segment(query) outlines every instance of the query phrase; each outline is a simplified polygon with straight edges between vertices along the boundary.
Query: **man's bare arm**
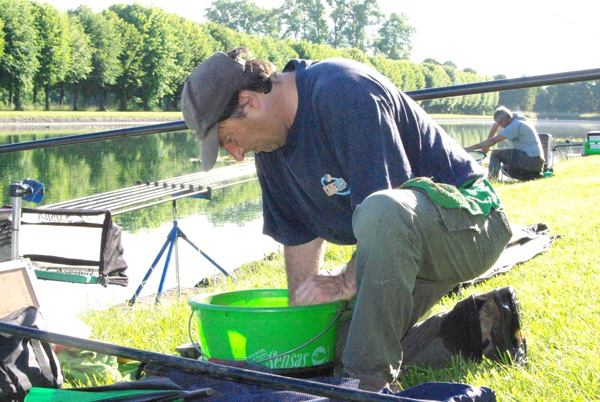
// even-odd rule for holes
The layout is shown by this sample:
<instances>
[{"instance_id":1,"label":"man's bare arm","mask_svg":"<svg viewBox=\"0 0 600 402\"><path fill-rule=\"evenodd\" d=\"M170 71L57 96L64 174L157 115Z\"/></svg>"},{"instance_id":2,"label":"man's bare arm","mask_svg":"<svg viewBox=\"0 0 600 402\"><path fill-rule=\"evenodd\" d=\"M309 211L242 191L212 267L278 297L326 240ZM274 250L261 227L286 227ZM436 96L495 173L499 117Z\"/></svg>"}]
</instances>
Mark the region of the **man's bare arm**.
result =
<instances>
[{"instance_id":1,"label":"man's bare arm","mask_svg":"<svg viewBox=\"0 0 600 402\"><path fill-rule=\"evenodd\" d=\"M486 138L490 139L494 137L498 131L500 127L500 125L498 122L494 122L488 134L488 137ZM486 153L489 151L489 147L484 147L480 149L485 153Z\"/></svg>"},{"instance_id":2,"label":"man's bare arm","mask_svg":"<svg viewBox=\"0 0 600 402\"><path fill-rule=\"evenodd\" d=\"M312 275L317 275L322 264L324 253L324 239L318 238L310 242L296 246L284 246L284 255L286 267L286 271L288 286L288 296L291 304L295 304L296 296L296 291L299 285Z\"/></svg>"},{"instance_id":3,"label":"man's bare arm","mask_svg":"<svg viewBox=\"0 0 600 402\"><path fill-rule=\"evenodd\" d=\"M474 150L481 149L488 149L492 146L506 139L505 137L500 134L497 134L497 135L491 138L489 138L481 142L464 148L467 152L470 152Z\"/></svg>"}]
</instances>

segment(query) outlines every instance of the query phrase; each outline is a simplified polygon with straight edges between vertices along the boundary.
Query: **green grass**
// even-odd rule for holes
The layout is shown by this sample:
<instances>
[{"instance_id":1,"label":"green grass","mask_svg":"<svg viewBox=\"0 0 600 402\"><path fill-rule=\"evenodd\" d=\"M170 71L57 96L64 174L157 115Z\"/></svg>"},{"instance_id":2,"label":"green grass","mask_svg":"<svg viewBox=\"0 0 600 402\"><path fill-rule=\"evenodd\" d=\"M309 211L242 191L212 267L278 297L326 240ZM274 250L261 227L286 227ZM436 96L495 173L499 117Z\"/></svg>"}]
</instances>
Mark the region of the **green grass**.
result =
<instances>
[{"instance_id":1,"label":"green grass","mask_svg":"<svg viewBox=\"0 0 600 402\"><path fill-rule=\"evenodd\" d=\"M521 302L525 335L529 345L529 358L526 367L484 361L478 364L458 359L443 370L411 369L402 374L401 385L406 388L428 381L447 381L492 387L497 392L499 401L591 401L600 399L600 301L598 289L600 277L600 250L597 243L600 233L600 215L598 211L598 196L600 192L600 155L569 159L556 164L554 177L531 182L495 185L512 223L526 225L541 222L548 224L552 233L560 236L549 251L515 267L510 271L464 291L462 297L511 284L516 288ZM92 327L95 338L106 342L172 354L177 345L189 342L187 322L191 311L186 302L192 294L225 290L268 287L286 287L281 255L274 254L264 260L241 267L231 279L216 280L207 287L187 290L181 300L176 296L163 296L163 304L139 303L133 307L115 307L105 311L84 314L81 318ZM341 263L350 256L351 248L330 246L327 251L326 264L331 267ZM443 298L435 308L434 313L451 308L461 297Z\"/></svg>"}]
</instances>

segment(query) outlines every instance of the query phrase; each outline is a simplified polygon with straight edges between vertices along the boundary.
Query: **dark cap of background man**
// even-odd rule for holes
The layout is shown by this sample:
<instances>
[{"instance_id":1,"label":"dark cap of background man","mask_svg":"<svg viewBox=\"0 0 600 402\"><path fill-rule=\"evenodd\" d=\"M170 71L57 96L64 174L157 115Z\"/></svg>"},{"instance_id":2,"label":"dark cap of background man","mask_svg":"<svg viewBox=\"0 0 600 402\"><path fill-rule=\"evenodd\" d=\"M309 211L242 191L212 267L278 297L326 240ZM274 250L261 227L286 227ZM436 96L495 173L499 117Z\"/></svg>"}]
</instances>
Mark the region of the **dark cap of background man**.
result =
<instances>
[{"instance_id":1,"label":"dark cap of background man","mask_svg":"<svg viewBox=\"0 0 600 402\"><path fill-rule=\"evenodd\" d=\"M236 61L223 52L218 52L206 59L186 78L181 97L181 105L184 119L188 127L201 140L201 165L203 171L209 171L215 164L218 154L219 143L218 130L218 122L225 110L233 94L240 90L240 83L245 67L244 60Z\"/></svg>"}]
</instances>

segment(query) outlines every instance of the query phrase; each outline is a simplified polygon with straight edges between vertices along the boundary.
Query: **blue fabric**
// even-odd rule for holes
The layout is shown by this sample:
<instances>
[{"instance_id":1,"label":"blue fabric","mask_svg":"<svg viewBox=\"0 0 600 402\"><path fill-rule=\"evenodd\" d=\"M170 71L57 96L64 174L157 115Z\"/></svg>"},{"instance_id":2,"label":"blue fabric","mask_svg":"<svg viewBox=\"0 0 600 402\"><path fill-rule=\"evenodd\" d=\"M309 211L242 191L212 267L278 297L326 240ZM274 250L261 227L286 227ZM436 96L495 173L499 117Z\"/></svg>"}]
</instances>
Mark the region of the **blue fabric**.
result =
<instances>
[{"instance_id":1,"label":"blue fabric","mask_svg":"<svg viewBox=\"0 0 600 402\"><path fill-rule=\"evenodd\" d=\"M171 370L167 375L172 381L188 391L209 387L213 389L214 393L213 397L202 399L208 402L272 402L276 401L281 402L309 401L313 402L332 401L329 398L291 391L280 391L255 385L215 379L189 374L176 370ZM434 383L425 383L394 394L387 389L381 393L399 396L399 401L409 402L415 399L420 401L443 402L496 402L496 396L495 391L487 387L479 387L465 384L447 383ZM354 389L358 387L358 380L349 378L315 377L307 380Z\"/></svg>"},{"instance_id":2,"label":"blue fabric","mask_svg":"<svg viewBox=\"0 0 600 402\"><path fill-rule=\"evenodd\" d=\"M465 384L436 382L424 383L400 392L394 395L410 398L428 401L459 402L491 402L496 401L496 395L494 390L488 387L478 387Z\"/></svg>"},{"instance_id":3,"label":"blue fabric","mask_svg":"<svg viewBox=\"0 0 600 402\"><path fill-rule=\"evenodd\" d=\"M138 381L117 383L113 385L71 389L73 391L103 393L113 393L117 391L140 390L163 390L165 393L122 396L118 401L136 402L160 400L161 401L174 401L183 398L190 401L195 400L209 402L297 402L303 401L318 402L333 401L329 398L291 391L280 391L256 385L240 383L224 379L216 379L172 369L165 372L165 377L159 376L147 377ZM410 402L416 400L423 402L496 402L495 392L491 388L473 386L464 384L435 382L421 384L395 394L388 390L383 390L382 394L393 395L397 396L399 402ZM316 377L307 380L353 389L357 388L358 380L348 378ZM201 395L195 397L195 393L202 392L208 388L213 391L211 396ZM60 390L64 392L58 395L63 398L68 397L67 390Z\"/></svg>"},{"instance_id":4,"label":"blue fabric","mask_svg":"<svg viewBox=\"0 0 600 402\"><path fill-rule=\"evenodd\" d=\"M457 186L483 176L484 170L411 99L396 88L389 80L372 68L352 60L333 59L324 61L291 60L283 72L295 70L298 93L298 109L285 146L273 152L261 152L256 155L256 166L263 193L264 233L286 245L303 244L318 237L337 244L355 244L351 221L353 209L374 191L398 187L406 181L415 177L430 177L436 182Z\"/></svg>"}]
</instances>

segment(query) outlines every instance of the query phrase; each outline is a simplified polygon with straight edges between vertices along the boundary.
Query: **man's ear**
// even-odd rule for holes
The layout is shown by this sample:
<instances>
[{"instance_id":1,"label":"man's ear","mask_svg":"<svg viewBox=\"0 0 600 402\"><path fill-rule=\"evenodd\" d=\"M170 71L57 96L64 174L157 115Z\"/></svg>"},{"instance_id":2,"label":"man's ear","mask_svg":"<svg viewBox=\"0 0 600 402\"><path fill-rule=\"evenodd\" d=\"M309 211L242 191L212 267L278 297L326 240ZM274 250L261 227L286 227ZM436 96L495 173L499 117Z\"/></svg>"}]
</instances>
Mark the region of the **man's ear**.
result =
<instances>
[{"instance_id":1,"label":"man's ear","mask_svg":"<svg viewBox=\"0 0 600 402\"><path fill-rule=\"evenodd\" d=\"M247 90L241 90L239 96L239 104L250 109L259 110L261 104L256 92L251 91Z\"/></svg>"}]
</instances>

